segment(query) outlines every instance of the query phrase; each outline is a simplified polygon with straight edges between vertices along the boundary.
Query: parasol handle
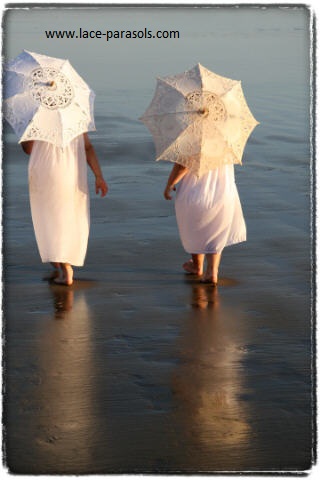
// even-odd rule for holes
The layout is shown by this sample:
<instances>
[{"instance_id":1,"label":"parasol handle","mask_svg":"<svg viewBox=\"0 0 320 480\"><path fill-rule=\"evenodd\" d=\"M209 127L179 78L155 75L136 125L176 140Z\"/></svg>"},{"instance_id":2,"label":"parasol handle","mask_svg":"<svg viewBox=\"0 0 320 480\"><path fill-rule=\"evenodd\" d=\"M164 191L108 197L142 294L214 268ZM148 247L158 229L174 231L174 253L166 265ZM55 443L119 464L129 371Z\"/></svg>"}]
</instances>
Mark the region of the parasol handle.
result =
<instances>
[{"instance_id":1,"label":"parasol handle","mask_svg":"<svg viewBox=\"0 0 320 480\"><path fill-rule=\"evenodd\" d=\"M197 113L198 113L203 116L208 116L209 112L209 109L207 107L203 107L199 109L198 109Z\"/></svg>"},{"instance_id":2,"label":"parasol handle","mask_svg":"<svg viewBox=\"0 0 320 480\"><path fill-rule=\"evenodd\" d=\"M53 90L57 88L56 83L52 80L53 81L41 82L36 82L35 85L44 86L48 87L52 90Z\"/></svg>"}]
</instances>

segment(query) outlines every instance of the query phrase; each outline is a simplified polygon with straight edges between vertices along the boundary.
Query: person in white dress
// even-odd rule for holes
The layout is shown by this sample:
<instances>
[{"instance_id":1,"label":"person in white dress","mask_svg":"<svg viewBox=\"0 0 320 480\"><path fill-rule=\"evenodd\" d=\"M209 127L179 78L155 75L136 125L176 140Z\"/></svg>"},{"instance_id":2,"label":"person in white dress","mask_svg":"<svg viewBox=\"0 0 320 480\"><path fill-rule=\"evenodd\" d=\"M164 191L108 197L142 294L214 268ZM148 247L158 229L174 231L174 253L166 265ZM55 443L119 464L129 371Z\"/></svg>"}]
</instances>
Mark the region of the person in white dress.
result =
<instances>
[{"instance_id":1,"label":"person in white dress","mask_svg":"<svg viewBox=\"0 0 320 480\"><path fill-rule=\"evenodd\" d=\"M218 281L218 274L222 251L226 247L246 240L246 226L235 181L233 164L223 165L215 168L199 178L182 165L175 163L169 176L163 196L168 200L172 199L172 190L176 191L175 208L178 227L180 236L184 249L191 254L191 259L182 266L186 272L200 276L202 282L217 285ZM204 273L204 263L206 259L206 270Z\"/></svg>"},{"instance_id":2,"label":"person in white dress","mask_svg":"<svg viewBox=\"0 0 320 480\"><path fill-rule=\"evenodd\" d=\"M31 213L37 244L42 262L50 262L55 269L52 276L54 282L65 285L71 285L73 281L73 266L83 266L86 254L90 227L89 196L87 177L87 163L95 176L95 183L96 193L104 197L108 191L108 186L103 176L96 153L87 133L78 136L63 148L44 141L28 141L21 144L24 152L30 155L28 171L29 171L29 186Z\"/></svg>"}]
</instances>

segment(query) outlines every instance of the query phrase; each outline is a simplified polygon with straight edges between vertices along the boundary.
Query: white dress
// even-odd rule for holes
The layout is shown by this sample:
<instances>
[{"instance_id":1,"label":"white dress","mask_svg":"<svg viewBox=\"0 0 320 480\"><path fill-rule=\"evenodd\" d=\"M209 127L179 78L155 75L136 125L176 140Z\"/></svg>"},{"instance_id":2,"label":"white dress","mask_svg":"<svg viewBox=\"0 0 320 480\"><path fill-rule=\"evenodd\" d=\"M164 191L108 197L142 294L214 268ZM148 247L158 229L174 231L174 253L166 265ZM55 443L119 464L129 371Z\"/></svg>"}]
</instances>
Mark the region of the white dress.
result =
<instances>
[{"instance_id":1,"label":"white dress","mask_svg":"<svg viewBox=\"0 0 320 480\"><path fill-rule=\"evenodd\" d=\"M198 179L193 173L187 173L178 185L177 190L175 204L177 222L181 240L184 248L188 253L195 254L221 253L224 247L241 242L246 241L246 227L234 175L234 165L224 165L210 171Z\"/></svg>"},{"instance_id":2,"label":"white dress","mask_svg":"<svg viewBox=\"0 0 320 480\"><path fill-rule=\"evenodd\" d=\"M87 180L87 166L83 135L80 135L63 148L55 146L49 143L40 141L34 141L29 163L29 185L31 212L36 239L42 262L58 262L69 263L75 266L82 266L86 254L89 232L90 221L89 206L89 196Z\"/></svg>"}]
</instances>

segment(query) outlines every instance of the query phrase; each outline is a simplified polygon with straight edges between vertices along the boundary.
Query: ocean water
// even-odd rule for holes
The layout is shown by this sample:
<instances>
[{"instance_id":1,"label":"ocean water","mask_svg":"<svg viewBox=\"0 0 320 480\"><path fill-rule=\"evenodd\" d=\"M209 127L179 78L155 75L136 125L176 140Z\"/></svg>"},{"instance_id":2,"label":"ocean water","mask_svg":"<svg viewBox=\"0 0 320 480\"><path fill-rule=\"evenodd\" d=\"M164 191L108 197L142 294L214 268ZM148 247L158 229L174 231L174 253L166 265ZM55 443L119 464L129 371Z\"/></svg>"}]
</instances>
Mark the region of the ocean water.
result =
<instances>
[{"instance_id":1,"label":"ocean water","mask_svg":"<svg viewBox=\"0 0 320 480\"><path fill-rule=\"evenodd\" d=\"M309 468L312 455L312 261L312 63L310 13L307 7L251 6L231 7L137 7L50 8L7 9L3 22L5 59L11 59L24 49L68 59L96 93L95 109L96 131L90 134L111 190L104 207L91 189L92 223L88 256L84 272L101 281L96 298L92 288L78 298L83 338L87 339L88 352L95 345L97 366L90 378L96 379L96 368L105 381L97 387L97 398L87 400L93 408L91 438L97 450L77 472L157 472L237 470L292 470ZM240 80L250 109L260 123L252 133L244 153L243 166L236 166L236 179L248 230L248 242L226 250L222 265L223 275L234 288L219 289L222 312L215 323L208 317L183 317L194 300L190 300L189 287L174 276L185 256L178 238L173 205L163 200L162 193L171 165L164 162L154 163L154 147L150 133L139 119L151 101L158 76L172 75L190 69L198 62L220 75ZM39 296L29 300L40 271L28 205L27 159L21 152L9 127L5 125L3 159L4 197L4 260L7 285L6 304L11 327L8 331L8 351L12 353L10 366L15 364L14 353L18 351L28 359L19 336L25 326L19 322L26 310L37 338L39 327L49 350L51 336L44 332L49 317L45 287L39 288ZM16 419L13 399L9 428L9 450L11 462L23 471L34 471L29 459L33 454L50 473L51 452L23 439L23 427L31 428L33 420ZM44 37L44 30L72 30L80 27L89 30L180 30L180 39L49 40ZM237 428L217 427L209 415L223 418L223 407L209 404L210 392L220 386L232 392L227 411ZM206 371L196 370L210 358L223 367L214 378ZM67 472L75 472L67 447L60 452ZM51 326L55 348L60 348L66 326L60 332ZM109 334L102 312L107 306L114 313ZM9 388L21 389L20 370L15 369ZM22 288L20 306L14 305L15 285ZM121 393L121 387L133 402L132 413ZM203 404L194 396L192 384L199 388ZM74 362L86 363L74 347ZM43 398L51 402L43 376ZM177 393L172 407L170 393L172 385ZM58 414L53 420L52 429L58 428ZM85 314L80 302L85 302L90 314ZM218 344L220 338L229 339L229 344ZM146 255L146 265L141 265L141 255ZM193 348L194 363L187 357ZM34 357L32 368L36 368L39 357ZM128 290L118 292L122 284ZM90 381L85 373L83 384ZM167 381L168 371L174 380ZM145 430L139 427L142 417ZM101 397L108 403L106 411Z\"/></svg>"}]
</instances>

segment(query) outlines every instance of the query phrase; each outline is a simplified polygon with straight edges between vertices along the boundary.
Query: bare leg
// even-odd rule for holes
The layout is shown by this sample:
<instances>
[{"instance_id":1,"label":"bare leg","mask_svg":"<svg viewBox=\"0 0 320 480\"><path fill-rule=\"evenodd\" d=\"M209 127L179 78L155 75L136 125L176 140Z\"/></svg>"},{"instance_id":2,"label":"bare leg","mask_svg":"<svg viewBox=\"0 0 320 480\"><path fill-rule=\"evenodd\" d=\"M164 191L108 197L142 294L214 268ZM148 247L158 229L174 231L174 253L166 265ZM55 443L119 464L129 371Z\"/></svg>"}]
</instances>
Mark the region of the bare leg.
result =
<instances>
[{"instance_id":1,"label":"bare leg","mask_svg":"<svg viewBox=\"0 0 320 480\"><path fill-rule=\"evenodd\" d=\"M215 286L218 282L218 272L221 259L221 253L216 253L214 254L207 254L206 257L207 266L205 275L203 279L204 284L205 283L213 283Z\"/></svg>"},{"instance_id":2,"label":"bare leg","mask_svg":"<svg viewBox=\"0 0 320 480\"><path fill-rule=\"evenodd\" d=\"M73 281L73 270L70 264L66 263L62 263L62 268L64 275L65 284L68 285L72 285Z\"/></svg>"},{"instance_id":3,"label":"bare leg","mask_svg":"<svg viewBox=\"0 0 320 480\"><path fill-rule=\"evenodd\" d=\"M60 263L56 262L50 262L54 270L50 276L49 278L50 280L61 277L62 273L60 269L61 267Z\"/></svg>"},{"instance_id":4,"label":"bare leg","mask_svg":"<svg viewBox=\"0 0 320 480\"><path fill-rule=\"evenodd\" d=\"M192 259L191 259L187 262L183 264L183 269L188 273L189 273L201 276L203 274L203 270L204 258L205 258L204 254L192 254Z\"/></svg>"},{"instance_id":5,"label":"bare leg","mask_svg":"<svg viewBox=\"0 0 320 480\"><path fill-rule=\"evenodd\" d=\"M61 267L62 275L55 279L55 283L66 285L72 285L73 281L73 271L72 266L68 263L60 263Z\"/></svg>"}]
</instances>

